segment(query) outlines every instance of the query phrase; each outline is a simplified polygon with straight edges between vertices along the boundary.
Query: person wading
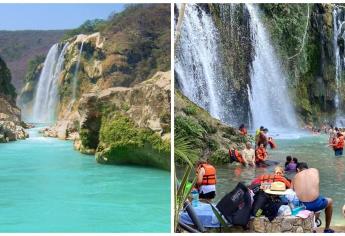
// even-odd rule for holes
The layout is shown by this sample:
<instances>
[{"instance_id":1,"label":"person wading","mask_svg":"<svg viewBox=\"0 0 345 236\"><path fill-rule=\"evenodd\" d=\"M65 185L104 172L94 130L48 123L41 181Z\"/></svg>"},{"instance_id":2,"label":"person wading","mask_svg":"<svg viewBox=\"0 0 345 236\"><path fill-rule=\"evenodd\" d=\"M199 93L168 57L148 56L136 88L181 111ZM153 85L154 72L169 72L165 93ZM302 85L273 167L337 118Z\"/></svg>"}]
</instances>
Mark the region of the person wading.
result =
<instances>
[{"instance_id":1,"label":"person wading","mask_svg":"<svg viewBox=\"0 0 345 236\"><path fill-rule=\"evenodd\" d=\"M319 188L320 181L319 177L319 173L317 169L313 168L308 169L307 163L302 162L297 164L297 173L294 178L292 182L292 187L296 193L299 200L305 205L307 210L315 212L325 209L325 219L326 223L324 231L326 233L333 233L335 230L330 229L330 225L332 217L333 207L333 200L330 198L325 198L319 194Z\"/></svg>"},{"instance_id":2,"label":"person wading","mask_svg":"<svg viewBox=\"0 0 345 236\"><path fill-rule=\"evenodd\" d=\"M246 146L242 151L242 154L243 160L246 166L250 165L254 167L255 167L255 151L252 147L252 146L250 142L248 142L247 141Z\"/></svg>"},{"instance_id":3,"label":"person wading","mask_svg":"<svg viewBox=\"0 0 345 236\"><path fill-rule=\"evenodd\" d=\"M341 156L343 155L344 141L344 137L342 133L340 132L338 132L336 138L336 140L335 138L330 146L332 146L335 153L335 156Z\"/></svg>"},{"instance_id":4,"label":"person wading","mask_svg":"<svg viewBox=\"0 0 345 236\"><path fill-rule=\"evenodd\" d=\"M259 147L259 143L262 143L263 144L265 149L266 149L268 142L268 138L267 136L268 130L269 129L265 128L261 131L260 131L257 144Z\"/></svg>"},{"instance_id":5,"label":"person wading","mask_svg":"<svg viewBox=\"0 0 345 236\"><path fill-rule=\"evenodd\" d=\"M216 171L215 167L211 165L206 161L200 161L198 164L196 173L197 177L197 184L199 192L199 198L209 200L213 199L216 195Z\"/></svg>"},{"instance_id":6,"label":"person wading","mask_svg":"<svg viewBox=\"0 0 345 236\"><path fill-rule=\"evenodd\" d=\"M255 153L256 163L257 164L264 164L264 163L267 159L268 155L263 143L259 143Z\"/></svg>"}]
</instances>

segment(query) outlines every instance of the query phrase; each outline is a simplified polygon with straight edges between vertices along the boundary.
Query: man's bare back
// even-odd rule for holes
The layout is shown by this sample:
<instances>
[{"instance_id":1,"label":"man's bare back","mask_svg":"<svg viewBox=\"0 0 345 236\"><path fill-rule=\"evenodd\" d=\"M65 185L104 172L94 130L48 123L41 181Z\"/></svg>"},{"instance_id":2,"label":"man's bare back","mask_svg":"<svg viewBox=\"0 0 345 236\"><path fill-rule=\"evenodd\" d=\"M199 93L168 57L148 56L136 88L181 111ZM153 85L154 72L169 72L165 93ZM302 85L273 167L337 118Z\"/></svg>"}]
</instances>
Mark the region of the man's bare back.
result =
<instances>
[{"instance_id":1,"label":"man's bare back","mask_svg":"<svg viewBox=\"0 0 345 236\"><path fill-rule=\"evenodd\" d=\"M305 202L311 202L315 200L315 199L319 197L319 174L318 170L314 168L309 168L311 169L306 169L296 174L293 180L293 188L296 193L296 194L300 201Z\"/></svg>"}]
</instances>

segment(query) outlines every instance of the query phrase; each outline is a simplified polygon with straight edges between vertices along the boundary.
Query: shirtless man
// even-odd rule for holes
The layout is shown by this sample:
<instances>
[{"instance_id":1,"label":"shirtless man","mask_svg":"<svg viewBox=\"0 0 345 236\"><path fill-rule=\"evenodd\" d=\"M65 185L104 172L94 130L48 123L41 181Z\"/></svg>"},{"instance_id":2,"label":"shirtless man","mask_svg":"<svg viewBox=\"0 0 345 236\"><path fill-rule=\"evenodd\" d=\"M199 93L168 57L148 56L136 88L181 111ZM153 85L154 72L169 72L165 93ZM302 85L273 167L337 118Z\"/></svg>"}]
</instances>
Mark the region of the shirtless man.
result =
<instances>
[{"instance_id":1,"label":"shirtless man","mask_svg":"<svg viewBox=\"0 0 345 236\"><path fill-rule=\"evenodd\" d=\"M320 195L319 190L319 173L317 169L313 168L308 169L307 163L300 162L297 166L297 173L294 178L292 184L294 190L296 194L299 199L306 207L306 209L315 212L325 209L325 217L326 223L324 231L326 233L333 233L335 230L330 229L330 225L332 216L333 206L333 202L331 198L325 198Z\"/></svg>"}]
</instances>

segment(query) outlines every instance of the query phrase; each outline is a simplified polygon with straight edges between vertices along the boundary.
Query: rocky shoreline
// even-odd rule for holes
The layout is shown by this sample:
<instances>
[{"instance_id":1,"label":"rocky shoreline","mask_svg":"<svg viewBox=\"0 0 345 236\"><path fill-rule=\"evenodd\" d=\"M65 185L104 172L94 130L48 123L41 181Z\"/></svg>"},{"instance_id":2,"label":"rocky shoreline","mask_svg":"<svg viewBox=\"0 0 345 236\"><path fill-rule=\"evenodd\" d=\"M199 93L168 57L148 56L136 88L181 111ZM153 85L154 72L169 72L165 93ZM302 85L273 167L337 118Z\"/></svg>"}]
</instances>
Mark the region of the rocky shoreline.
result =
<instances>
[{"instance_id":1,"label":"rocky shoreline","mask_svg":"<svg viewBox=\"0 0 345 236\"><path fill-rule=\"evenodd\" d=\"M27 126L25 123L20 120L20 110L6 99L5 98L0 96L0 143L5 143L22 139L28 138L29 136L25 129Z\"/></svg>"},{"instance_id":2,"label":"rocky shoreline","mask_svg":"<svg viewBox=\"0 0 345 236\"><path fill-rule=\"evenodd\" d=\"M150 79L138 84L133 87L115 87L89 93L83 95L78 103L74 109L65 108L55 125L41 130L44 137L51 137L63 140L73 140L75 149L84 154L95 155L97 162L104 164L130 164L147 165L165 169L170 169L170 83L170 71L166 72L158 72ZM126 125L126 132L132 132L134 136L128 136L124 133L115 133L124 125ZM118 124L121 127L114 129ZM118 138L109 137L114 135ZM142 153L140 156L138 149Z\"/></svg>"}]
</instances>

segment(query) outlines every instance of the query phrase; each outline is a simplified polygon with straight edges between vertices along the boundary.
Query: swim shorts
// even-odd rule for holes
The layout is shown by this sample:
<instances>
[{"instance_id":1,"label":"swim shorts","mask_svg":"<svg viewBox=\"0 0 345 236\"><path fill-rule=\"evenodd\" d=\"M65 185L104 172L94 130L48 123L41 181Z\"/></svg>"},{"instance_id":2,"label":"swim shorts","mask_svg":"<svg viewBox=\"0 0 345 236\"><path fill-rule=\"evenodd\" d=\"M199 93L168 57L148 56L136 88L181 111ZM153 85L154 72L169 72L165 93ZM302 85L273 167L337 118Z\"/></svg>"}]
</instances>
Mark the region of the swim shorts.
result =
<instances>
[{"instance_id":1,"label":"swim shorts","mask_svg":"<svg viewBox=\"0 0 345 236\"><path fill-rule=\"evenodd\" d=\"M343 154L343 149L336 149L335 152L335 156L342 156Z\"/></svg>"},{"instance_id":2,"label":"swim shorts","mask_svg":"<svg viewBox=\"0 0 345 236\"><path fill-rule=\"evenodd\" d=\"M303 203L306 207L306 209L310 211L317 212L321 210L326 208L328 203L327 199L321 196L320 195L317 199L311 202L303 202Z\"/></svg>"},{"instance_id":3,"label":"swim shorts","mask_svg":"<svg viewBox=\"0 0 345 236\"><path fill-rule=\"evenodd\" d=\"M199 193L199 198L204 199L211 199L215 198L216 194L215 191L210 191L212 192L204 193Z\"/></svg>"}]
</instances>

